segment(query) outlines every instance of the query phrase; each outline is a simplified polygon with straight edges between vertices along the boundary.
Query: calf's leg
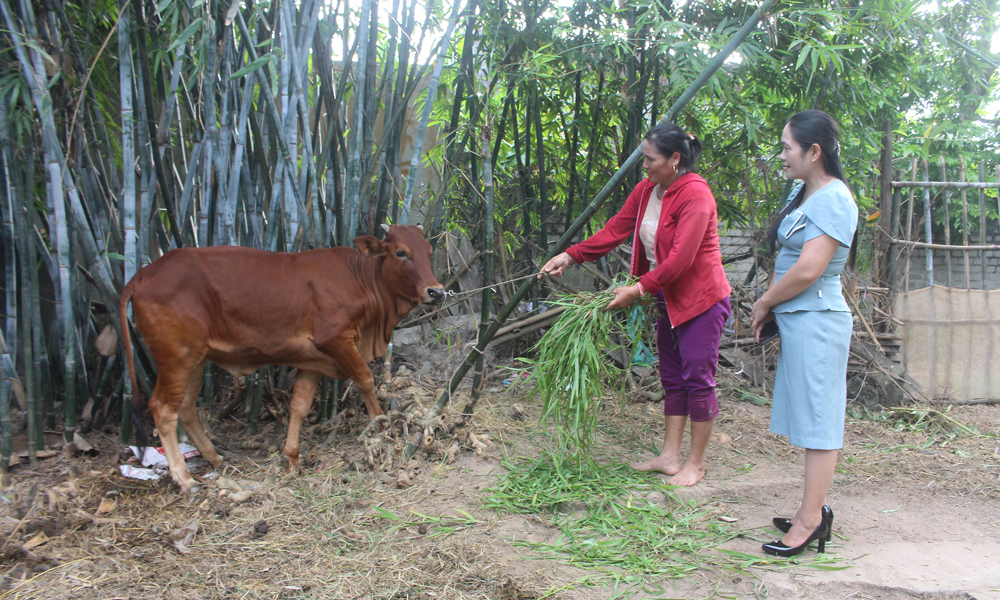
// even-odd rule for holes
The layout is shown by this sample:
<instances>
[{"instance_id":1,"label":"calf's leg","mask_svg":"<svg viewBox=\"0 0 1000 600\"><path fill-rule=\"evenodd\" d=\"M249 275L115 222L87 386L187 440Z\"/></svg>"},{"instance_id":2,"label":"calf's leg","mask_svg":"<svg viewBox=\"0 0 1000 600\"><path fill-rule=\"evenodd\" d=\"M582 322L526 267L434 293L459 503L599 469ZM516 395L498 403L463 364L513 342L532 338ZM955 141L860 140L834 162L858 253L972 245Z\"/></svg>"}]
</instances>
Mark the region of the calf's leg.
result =
<instances>
[{"instance_id":1,"label":"calf's leg","mask_svg":"<svg viewBox=\"0 0 1000 600\"><path fill-rule=\"evenodd\" d=\"M341 341L339 344L335 343L320 348L331 357L341 373L347 378L351 379L358 388L365 403L370 420L379 416L384 414L378 401L374 384L374 378L368 366L353 344Z\"/></svg>"},{"instance_id":2,"label":"calf's leg","mask_svg":"<svg viewBox=\"0 0 1000 600\"><path fill-rule=\"evenodd\" d=\"M223 459L217 452L205 432L202 424L197 416L196 405L197 395L201 385L205 366L203 362L189 373L182 403L179 409L179 415L180 421L192 442L199 451L201 455L216 468L221 467Z\"/></svg>"},{"instance_id":3,"label":"calf's leg","mask_svg":"<svg viewBox=\"0 0 1000 600\"><path fill-rule=\"evenodd\" d=\"M183 403L188 382L187 370L180 372L176 369L166 368L161 364L156 385L149 403L149 409L156 424L168 463L171 477L184 491L189 491L197 485L190 475L179 449L177 433L178 414Z\"/></svg>"},{"instance_id":4,"label":"calf's leg","mask_svg":"<svg viewBox=\"0 0 1000 600\"><path fill-rule=\"evenodd\" d=\"M293 392L290 407L289 425L283 455L288 459L290 467L295 468L299 466L300 434L302 424L311 408L321 376L319 372L299 370L293 388Z\"/></svg>"}]
</instances>

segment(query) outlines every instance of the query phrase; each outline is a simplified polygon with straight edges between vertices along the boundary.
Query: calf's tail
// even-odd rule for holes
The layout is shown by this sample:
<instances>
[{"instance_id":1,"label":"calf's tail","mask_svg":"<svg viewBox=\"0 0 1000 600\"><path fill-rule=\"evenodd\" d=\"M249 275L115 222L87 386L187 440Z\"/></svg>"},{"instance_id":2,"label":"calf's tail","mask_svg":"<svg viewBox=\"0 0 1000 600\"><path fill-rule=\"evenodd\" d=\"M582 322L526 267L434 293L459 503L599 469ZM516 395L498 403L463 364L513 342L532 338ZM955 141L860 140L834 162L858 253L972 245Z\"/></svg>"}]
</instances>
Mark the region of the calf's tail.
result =
<instances>
[{"instance_id":1,"label":"calf's tail","mask_svg":"<svg viewBox=\"0 0 1000 600\"><path fill-rule=\"evenodd\" d=\"M122 335L122 339L131 383L132 397L131 421L140 457L144 454L148 441L142 416L145 408L137 384L137 378L134 366L134 357L130 335L127 308L135 289L139 282L140 274L136 273L122 291L120 300L119 313Z\"/></svg>"}]
</instances>

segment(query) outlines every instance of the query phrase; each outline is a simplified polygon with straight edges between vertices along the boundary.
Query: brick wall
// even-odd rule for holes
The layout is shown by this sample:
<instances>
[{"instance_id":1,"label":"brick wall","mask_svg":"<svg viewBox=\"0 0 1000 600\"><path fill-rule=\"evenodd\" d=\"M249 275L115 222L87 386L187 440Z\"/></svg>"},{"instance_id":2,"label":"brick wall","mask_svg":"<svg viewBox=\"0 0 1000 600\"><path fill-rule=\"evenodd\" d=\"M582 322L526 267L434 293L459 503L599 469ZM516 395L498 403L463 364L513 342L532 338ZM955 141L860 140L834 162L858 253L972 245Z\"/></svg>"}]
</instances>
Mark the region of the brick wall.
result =
<instances>
[{"instance_id":1,"label":"brick wall","mask_svg":"<svg viewBox=\"0 0 1000 600\"><path fill-rule=\"evenodd\" d=\"M950 287L993 290L1000 289L1000 250L975 251L969 253L969 279L968 286L966 279L964 253L939 250L933 250L933 284ZM926 270L926 249L919 248L913 250L910 255L909 278L909 290L915 290L929 286ZM993 232L986 235L984 240L970 238L970 245L1000 245L1000 233L994 222ZM901 273L905 267L906 257L905 250L898 264ZM982 266L985 259L986 277L984 283ZM951 268L950 284L948 273L949 260Z\"/></svg>"},{"instance_id":2,"label":"brick wall","mask_svg":"<svg viewBox=\"0 0 1000 600\"><path fill-rule=\"evenodd\" d=\"M754 248L754 242L750 231L733 228L728 229L720 226L719 230L721 253L724 261L729 257L745 254ZM727 277L734 282L742 283L753 266L753 258L742 259L725 265Z\"/></svg>"}]
</instances>

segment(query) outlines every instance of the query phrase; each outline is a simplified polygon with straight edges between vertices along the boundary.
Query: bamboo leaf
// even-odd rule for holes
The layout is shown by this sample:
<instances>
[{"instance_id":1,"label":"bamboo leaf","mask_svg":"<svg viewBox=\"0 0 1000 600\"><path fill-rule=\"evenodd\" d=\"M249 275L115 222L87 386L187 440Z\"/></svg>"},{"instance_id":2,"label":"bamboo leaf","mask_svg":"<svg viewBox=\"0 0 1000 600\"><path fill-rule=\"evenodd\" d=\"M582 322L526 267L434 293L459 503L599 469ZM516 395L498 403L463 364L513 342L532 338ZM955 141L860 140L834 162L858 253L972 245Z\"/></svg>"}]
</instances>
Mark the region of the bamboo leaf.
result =
<instances>
[{"instance_id":1,"label":"bamboo leaf","mask_svg":"<svg viewBox=\"0 0 1000 600\"><path fill-rule=\"evenodd\" d=\"M228 81L232 81L238 79L259 69L270 61L272 54L267 54L260 57L236 72L228 78Z\"/></svg>"},{"instance_id":2,"label":"bamboo leaf","mask_svg":"<svg viewBox=\"0 0 1000 600\"><path fill-rule=\"evenodd\" d=\"M186 43L200 28L205 19L202 18L197 18L191 25L186 28L168 49L168 52L172 52L178 47Z\"/></svg>"},{"instance_id":3,"label":"bamboo leaf","mask_svg":"<svg viewBox=\"0 0 1000 600\"><path fill-rule=\"evenodd\" d=\"M798 70L809 56L811 47L808 45L804 45L802 50L800 51L797 62L796 61L795 69Z\"/></svg>"}]
</instances>

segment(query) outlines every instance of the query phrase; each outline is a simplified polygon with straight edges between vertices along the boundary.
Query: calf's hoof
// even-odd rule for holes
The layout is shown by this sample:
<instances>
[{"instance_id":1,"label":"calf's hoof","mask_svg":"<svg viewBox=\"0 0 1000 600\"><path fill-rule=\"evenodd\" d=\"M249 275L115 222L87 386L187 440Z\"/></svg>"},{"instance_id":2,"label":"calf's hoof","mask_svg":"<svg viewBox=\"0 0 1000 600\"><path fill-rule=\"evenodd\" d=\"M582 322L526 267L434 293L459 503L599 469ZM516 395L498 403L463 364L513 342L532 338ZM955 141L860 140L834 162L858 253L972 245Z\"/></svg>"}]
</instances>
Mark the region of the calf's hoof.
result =
<instances>
[{"instance_id":1,"label":"calf's hoof","mask_svg":"<svg viewBox=\"0 0 1000 600\"><path fill-rule=\"evenodd\" d=\"M284 461L288 470L294 472L299 471L301 465L300 462L300 454L297 450L294 454L283 452Z\"/></svg>"},{"instance_id":2,"label":"calf's hoof","mask_svg":"<svg viewBox=\"0 0 1000 600\"><path fill-rule=\"evenodd\" d=\"M182 493L188 496L194 496L200 492L200 487L196 482L192 481L189 485L178 484L181 488Z\"/></svg>"}]
</instances>

